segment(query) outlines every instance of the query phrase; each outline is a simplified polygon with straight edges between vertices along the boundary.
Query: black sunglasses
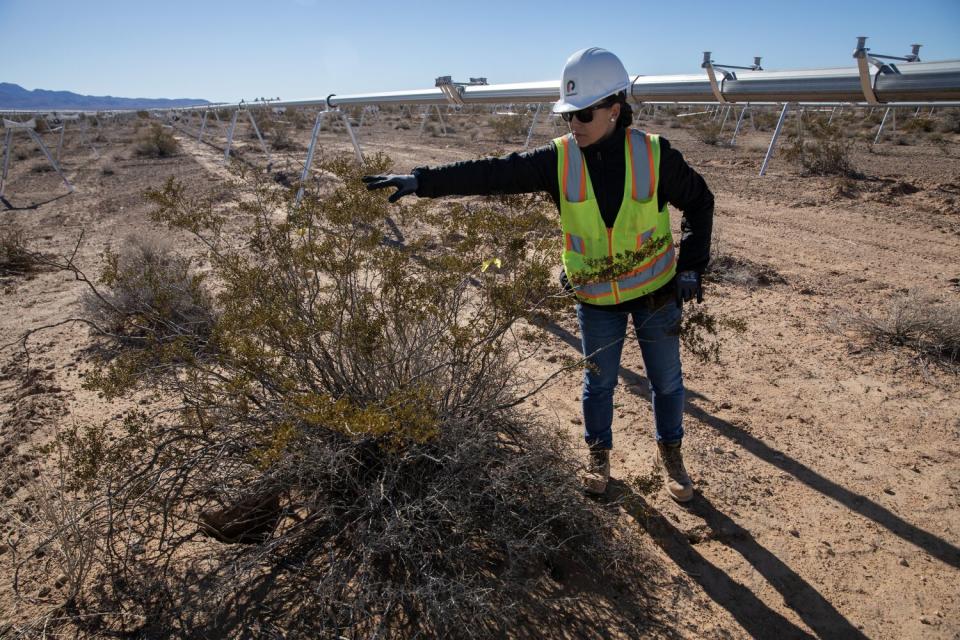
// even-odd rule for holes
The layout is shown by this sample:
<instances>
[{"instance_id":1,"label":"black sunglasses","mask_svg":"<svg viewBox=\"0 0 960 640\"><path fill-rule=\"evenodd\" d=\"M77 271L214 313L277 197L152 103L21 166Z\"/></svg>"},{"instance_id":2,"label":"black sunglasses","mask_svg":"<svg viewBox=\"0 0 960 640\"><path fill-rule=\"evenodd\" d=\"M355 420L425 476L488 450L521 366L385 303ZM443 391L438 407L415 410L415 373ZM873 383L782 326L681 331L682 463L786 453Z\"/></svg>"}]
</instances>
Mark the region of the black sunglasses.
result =
<instances>
[{"instance_id":1,"label":"black sunglasses","mask_svg":"<svg viewBox=\"0 0 960 640\"><path fill-rule=\"evenodd\" d=\"M616 101L604 101L600 103L577 111L560 113L562 118L565 122L571 122L574 117L579 121L584 124L592 122L595 110L604 108L608 108L614 105Z\"/></svg>"}]
</instances>

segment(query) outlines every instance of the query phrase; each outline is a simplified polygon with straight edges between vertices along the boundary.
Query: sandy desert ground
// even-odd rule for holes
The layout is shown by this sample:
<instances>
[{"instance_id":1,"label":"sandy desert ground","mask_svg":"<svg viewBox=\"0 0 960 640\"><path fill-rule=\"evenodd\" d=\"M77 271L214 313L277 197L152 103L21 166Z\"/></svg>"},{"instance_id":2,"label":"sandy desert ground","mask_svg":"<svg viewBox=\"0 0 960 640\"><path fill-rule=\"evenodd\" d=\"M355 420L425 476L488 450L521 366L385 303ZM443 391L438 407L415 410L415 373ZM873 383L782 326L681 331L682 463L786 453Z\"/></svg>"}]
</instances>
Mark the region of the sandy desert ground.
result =
<instances>
[{"instance_id":1,"label":"sandy desert ground","mask_svg":"<svg viewBox=\"0 0 960 640\"><path fill-rule=\"evenodd\" d=\"M960 379L947 368L919 360L907 348L876 348L848 325L858 313L881 314L897 301L925 298L956 305L960 299L960 135L950 134L938 145L914 135L903 145L892 139L872 148L862 139L850 139L852 160L866 178L843 184L835 178L807 176L778 154L764 178L756 176L770 132L744 132L735 147L705 145L671 116L641 119L637 126L665 135L705 177L716 195L715 253L739 259L739 276L708 281L705 302L714 313L744 321L744 333L723 331L720 363L706 363L686 355L686 459L699 493L689 506L676 505L663 492L645 490L654 449L651 416L642 363L635 343L625 350L615 418L614 482L605 500L642 535L661 570L650 576L663 619L686 638L960 638ZM102 249L150 226L143 191L172 175L194 188L214 186L225 177L221 151L175 130L181 153L170 158L142 159L131 153L136 123L105 125L97 136L98 158L69 131L63 164L77 191L70 195L23 135L16 138L26 157L13 160L0 226L19 225L35 249L62 256L73 251L82 232L76 260L87 273L96 273ZM86 326L68 322L31 336L29 362L10 346L0 353L0 457L5 501L38 478L44 465L31 448L50 439L61 426L120 414L79 384L92 338ZM388 152L399 171L522 148L522 137L506 143L496 139L482 116L450 116L455 132L418 134L419 119L398 130L399 115L381 114L358 129L363 150ZM0 345L14 342L26 331L79 315L83 289L68 273L43 271L30 276L6 275L0 281ZM531 407L580 437L579 374L571 371L531 401ZM31 612L13 601L8 584L10 519L0 519L0 636ZM547 373L558 357L580 353L573 311L537 364ZM311 128L293 130L293 149L278 154L274 166L295 176ZM343 130L321 132L321 154L351 150ZM248 159L264 163L255 138L243 127L237 137ZM597 622L596 637L620 637L615 619ZM34 595L39 603L57 601L54 577ZM222 147L224 125L210 121L206 134ZM543 144L554 134L550 123L539 126L533 144Z\"/></svg>"}]
</instances>

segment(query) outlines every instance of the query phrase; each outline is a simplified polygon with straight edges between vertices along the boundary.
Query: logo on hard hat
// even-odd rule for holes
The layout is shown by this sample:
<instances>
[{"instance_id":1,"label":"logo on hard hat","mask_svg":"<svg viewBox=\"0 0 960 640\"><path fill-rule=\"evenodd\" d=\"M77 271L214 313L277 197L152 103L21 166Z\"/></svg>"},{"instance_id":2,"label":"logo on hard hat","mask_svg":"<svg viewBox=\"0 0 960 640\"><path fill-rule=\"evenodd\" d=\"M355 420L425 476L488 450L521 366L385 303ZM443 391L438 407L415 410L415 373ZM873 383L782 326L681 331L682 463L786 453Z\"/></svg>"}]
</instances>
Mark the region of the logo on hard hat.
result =
<instances>
[{"instance_id":1,"label":"logo on hard hat","mask_svg":"<svg viewBox=\"0 0 960 640\"><path fill-rule=\"evenodd\" d=\"M566 85L566 91L567 95L575 95L575 91L574 91L576 86L575 82L573 80L569 80Z\"/></svg>"}]
</instances>

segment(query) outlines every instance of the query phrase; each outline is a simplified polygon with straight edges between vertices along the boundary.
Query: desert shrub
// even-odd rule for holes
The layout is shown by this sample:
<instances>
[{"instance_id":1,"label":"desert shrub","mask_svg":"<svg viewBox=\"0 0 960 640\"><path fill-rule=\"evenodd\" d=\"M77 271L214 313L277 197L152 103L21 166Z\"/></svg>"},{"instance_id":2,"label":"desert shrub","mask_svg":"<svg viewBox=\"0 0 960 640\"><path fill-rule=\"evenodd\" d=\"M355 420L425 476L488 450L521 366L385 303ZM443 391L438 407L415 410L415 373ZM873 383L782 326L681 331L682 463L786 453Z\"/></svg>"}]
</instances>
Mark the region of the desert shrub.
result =
<instances>
[{"instance_id":1,"label":"desert shrub","mask_svg":"<svg viewBox=\"0 0 960 640\"><path fill-rule=\"evenodd\" d=\"M704 276L708 282L724 282L749 287L766 286L785 282L784 278L772 267L752 261L744 257L718 251L714 251L714 255Z\"/></svg>"},{"instance_id":2,"label":"desert shrub","mask_svg":"<svg viewBox=\"0 0 960 640\"><path fill-rule=\"evenodd\" d=\"M829 175L853 177L862 177L853 164L850 154L850 146L842 136L838 125L829 124L819 119L808 121L794 138L793 142L784 146L783 152L785 158L800 165L806 175Z\"/></svg>"},{"instance_id":3,"label":"desert shrub","mask_svg":"<svg viewBox=\"0 0 960 640\"><path fill-rule=\"evenodd\" d=\"M158 123L152 123L147 130L138 136L135 147L135 152L138 156L159 158L171 156L176 154L178 150L178 143L171 133L167 131Z\"/></svg>"},{"instance_id":4,"label":"desert shrub","mask_svg":"<svg viewBox=\"0 0 960 640\"><path fill-rule=\"evenodd\" d=\"M939 114L939 131L943 133L952 133L956 134L960 133L960 108L950 108L948 109L943 109Z\"/></svg>"},{"instance_id":5,"label":"desert shrub","mask_svg":"<svg viewBox=\"0 0 960 640\"><path fill-rule=\"evenodd\" d=\"M100 290L86 293L84 302L88 317L125 343L160 348L165 345L175 350L182 349L197 351L210 339L215 318L212 300L204 285L204 277L194 270L191 259L177 254L170 243L151 233L128 236L118 248L105 251L99 279Z\"/></svg>"},{"instance_id":6,"label":"desert shrub","mask_svg":"<svg viewBox=\"0 0 960 640\"><path fill-rule=\"evenodd\" d=\"M553 280L559 250L553 209L542 197L515 196L431 209L421 204L389 209L383 193L366 191L359 176L389 169L387 158L376 156L363 168L344 156L321 162L326 187L293 206L294 190L283 190L259 174L226 212L198 203L173 181L150 193L155 221L192 234L207 254L218 293L210 334L217 345L206 358L173 361L154 349L149 390L164 393L172 410L153 415L130 410L120 425L88 425L63 435L75 481L104 505L87 516L98 535L98 589L78 597L77 611L88 620L101 611L123 610L137 622L124 630L132 634L236 636L269 618L272 631L322 637L481 637L543 634L536 585L571 566L614 582L620 569L641 563L627 531L614 532L617 515L582 497L566 438L515 407L529 386L522 363L539 349L547 333L537 328L568 302ZM86 385L110 399L144 389L143 360L113 360ZM245 216L248 231L241 240L221 233L226 216ZM141 324L151 344L163 344L166 325ZM118 281L121 261L108 259L106 285ZM238 548L197 538L200 530L220 540L251 542ZM567 611L569 624L596 623L575 611ZM103 617L100 630L122 627L122 619ZM187 285L182 267L171 279Z\"/></svg>"},{"instance_id":7,"label":"desert shrub","mask_svg":"<svg viewBox=\"0 0 960 640\"><path fill-rule=\"evenodd\" d=\"M394 125L394 129L399 130L408 130L412 127L411 126L407 121L399 121Z\"/></svg>"},{"instance_id":8,"label":"desert shrub","mask_svg":"<svg viewBox=\"0 0 960 640\"><path fill-rule=\"evenodd\" d=\"M302 130L307 128L310 123L308 118L300 108L294 107L287 107L284 113L285 118L291 127L297 130Z\"/></svg>"},{"instance_id":9,"label":"desert shrub","mask_svg":"<svg viewBox=\"0 0 960 640\"><path fill-rule=\"evenodd\" d=\"M137 118L140 119L149 119L150 115L149 111L145 110L138 110L136 113Z\"/></svg>"},{"instance_id":10,"label":"desert shrub","mask_svg":"<svg viewBox=\"0 0 960 640\"><path fill-rule=\"evenodd\" d=\"M34 252L29 249L24 233L20 228L14 225L6 225L0 228L0 276L15 275L21 275L33 271L37 265Z\"/></svg>"},{"instance_id":11,"label":"desert shrub","mask_svg":"<svg viewBox=\"0 0 960 640\"><path fill-rule=\"evenodd\" d=\"M527 129L526 118L518 115L496 115L487 119L487 125L492 129L495 136L499 141L507 142L526 135Z\"/></svg>"},{"instance_id":12,"label":"desert shrub","mask_svg":"<svg viewBox=\"0 0 960 640\"><path fill-rule=\"evenodd\" d=\"M769 110L756 110L752 109L753 113L753 121L754 125L758 131L766 131L774 129L779 118L780 113Z\"/></svg>"},{"instance_id":13,"label":"desert shrub","mask_svg":"<svg viewBox=\"0 0 960 640\"><path fill-rule=\"evenodd\" d=\"M935 125L936 124L933 119L921 116L917 116L908 120L901 128L905 131L919 133L928 133L934 131Z\"/></svg>"},{"instance_id":14,"label":"desert shrub","mask_svg":"<svg viewBox=\"0 0 960 640\"><path fill-rule=\"evenodd\" d=\"M720 124L712 120L701 120L694 125L694 136L700 141L708 145L716 145L720 144Z\"/></svg>"},{"instance_id":15,"label":"desert shrub","mask_svg":"<svg viewBox=\"0 0 960 640\"><path fill-rule=\"evenodd\" d=\"M916 292L912 292L889 303L885 308L857 313L851 316L850 323L859 335L866 339L874 348L907 348L922 362L931 361L944 365L955 372L960 370L960 304L953 302L940 302L927 298Z\"/></svg>"}]
</instances>

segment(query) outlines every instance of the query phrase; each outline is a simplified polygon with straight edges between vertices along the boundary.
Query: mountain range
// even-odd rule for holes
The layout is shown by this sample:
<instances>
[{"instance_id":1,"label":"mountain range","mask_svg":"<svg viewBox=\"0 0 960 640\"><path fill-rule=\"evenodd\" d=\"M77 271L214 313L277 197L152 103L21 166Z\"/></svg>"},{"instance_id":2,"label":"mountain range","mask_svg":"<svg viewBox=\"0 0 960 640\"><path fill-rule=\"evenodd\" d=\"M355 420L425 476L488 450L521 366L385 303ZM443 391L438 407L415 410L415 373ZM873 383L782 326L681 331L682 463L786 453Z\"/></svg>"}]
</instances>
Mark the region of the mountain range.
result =
<instances>
[{"instance_id":1,"label":"mountain range","mask_svg":"<svg viewBox=\"0 0 960 640\"><path fill-rule=\"evenodd\" d=\"M0 109L75 110L145 109L154 108L182 107L209 104L209 101L201 99L131 98L83 95L67 91L54 91L41 89L27 90L17 84L0 82Z\"/></svg>"}]
</instances>

